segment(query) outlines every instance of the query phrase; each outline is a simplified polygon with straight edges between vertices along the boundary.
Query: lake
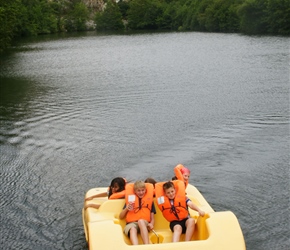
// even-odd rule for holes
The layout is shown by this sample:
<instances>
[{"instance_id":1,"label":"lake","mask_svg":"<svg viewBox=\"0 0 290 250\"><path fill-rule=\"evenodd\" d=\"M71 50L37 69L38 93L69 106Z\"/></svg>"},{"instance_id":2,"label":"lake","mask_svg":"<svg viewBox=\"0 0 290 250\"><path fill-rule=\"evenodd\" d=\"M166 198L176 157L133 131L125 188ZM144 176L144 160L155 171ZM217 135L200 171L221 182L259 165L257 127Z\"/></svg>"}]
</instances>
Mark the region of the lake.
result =
<instances>
[{"instance_id":1,"label":"lake","mask_svg":"<svg viewBox=\"0 0 290 250\"><path fill-rule=\"evenodd\" d=\"M1 92L0 105L1 226L1 249L87 249L82 223L81 212L86 191L96 186L108 186L113 177L122 176L131 181L152 177L159 181L169 180L173 175L173 168L180 162L191 170L190 183L196 186L216 211L232 210L238 218L249 250L284 250L289 249L289 56L290 37L246 36L238 34L200 33L193 32L179 33L100 34L88 32L71 35L44 36L22 41L7 54L0 57Z\"/></svg>"}]
</instances>

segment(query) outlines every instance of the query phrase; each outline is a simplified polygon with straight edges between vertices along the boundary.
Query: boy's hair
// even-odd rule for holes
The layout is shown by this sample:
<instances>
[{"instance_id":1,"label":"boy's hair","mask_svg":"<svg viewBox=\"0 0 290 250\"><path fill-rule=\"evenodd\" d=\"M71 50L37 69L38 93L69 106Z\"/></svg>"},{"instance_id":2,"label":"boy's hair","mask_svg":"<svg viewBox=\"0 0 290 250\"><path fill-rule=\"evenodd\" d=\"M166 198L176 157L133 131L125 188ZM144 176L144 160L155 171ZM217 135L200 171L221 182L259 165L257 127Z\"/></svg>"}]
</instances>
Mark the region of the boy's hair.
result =
<instances>
[{"instance_id":1,"label":"boy's hair","mask_svg":"<svg viewBox=\"0 0 290 250\"><path fill-rule=\"evenodd\" d=\"M163 185L163 190L165 191L170 188L175 188L174 183L172 181L168 181L169 182L165 182Z\"/></svg>"},{"instance_id":2,"label":"boy's hair","mask_svg":"<svg viewBox=\"0 0 290 250\"><path fill-rule=\"evenodd\" d=\"M137 190L139 188L145 188L146 187L144 181L138 180L140 181L136 181L134 184L134 190Z\"/></svg>"}]
</instances>

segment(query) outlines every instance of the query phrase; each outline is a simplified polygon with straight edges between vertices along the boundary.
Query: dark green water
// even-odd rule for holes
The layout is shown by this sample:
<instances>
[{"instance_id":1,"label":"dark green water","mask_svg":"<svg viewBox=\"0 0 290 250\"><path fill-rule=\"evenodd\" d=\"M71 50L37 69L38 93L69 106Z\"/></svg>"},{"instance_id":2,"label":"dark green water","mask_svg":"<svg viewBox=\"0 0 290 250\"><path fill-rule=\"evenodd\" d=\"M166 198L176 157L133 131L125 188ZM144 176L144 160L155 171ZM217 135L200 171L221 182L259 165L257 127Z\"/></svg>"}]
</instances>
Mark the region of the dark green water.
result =
<instances>
[{"instance_id":1,"label":"dark green water","mask_svg":"<svg viewBox=\"0 0 290 250\"><path fill-rule=\"evenodd\" d=\"M201 192L216 211L232 210L236 215L242 228L248 250L289 250L289 38L275 37L248 37L235 34L173 33L122 35L99 35L87 33L76 36L64 37L43 37L20 44L0 61L1 88L0 101L1 231L1 245L3 249L87 249L81 219L81 212L85 192L92 187L107 186L114 176L123 176L131 180L142 179L151 176L160 181L171 179L175 164L182 163L192 170L190 182L198 187Z\"/></svg>"}]
</instances>

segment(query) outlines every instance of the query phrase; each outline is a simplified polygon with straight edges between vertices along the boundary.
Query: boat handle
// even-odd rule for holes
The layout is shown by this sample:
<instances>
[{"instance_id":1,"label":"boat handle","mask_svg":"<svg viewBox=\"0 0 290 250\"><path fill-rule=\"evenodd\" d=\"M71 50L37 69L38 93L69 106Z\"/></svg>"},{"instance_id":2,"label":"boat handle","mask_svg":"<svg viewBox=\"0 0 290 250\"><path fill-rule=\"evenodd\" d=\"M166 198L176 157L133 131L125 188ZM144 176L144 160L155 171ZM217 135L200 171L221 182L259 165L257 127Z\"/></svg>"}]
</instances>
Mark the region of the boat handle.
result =
<instances>
[{"instance_id":1,"label":"boat handle","mask_svg":"<svg viewBox=\"0 0 290 250\"><path fill-rule=\"evenodd\" d=\"M157 238L157 242L159 245L159 236L153 228L152 231L154 233Z\"/></svg>"}]
</instances>

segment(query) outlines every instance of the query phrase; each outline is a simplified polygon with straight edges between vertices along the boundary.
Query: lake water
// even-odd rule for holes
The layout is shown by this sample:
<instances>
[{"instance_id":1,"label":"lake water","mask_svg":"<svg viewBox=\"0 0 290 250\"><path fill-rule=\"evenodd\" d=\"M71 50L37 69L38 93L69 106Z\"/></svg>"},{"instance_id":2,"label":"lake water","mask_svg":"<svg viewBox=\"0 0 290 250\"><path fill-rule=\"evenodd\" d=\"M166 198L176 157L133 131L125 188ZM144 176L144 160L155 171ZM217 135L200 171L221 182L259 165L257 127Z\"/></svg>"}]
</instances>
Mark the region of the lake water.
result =
<instances>
[{"instance_id":1,"label":"lake water","mask_svg":"<svg viewBox=\"0 0 290 250\"><path fill-rule=\"evenodd\" d=\"M159 181L171 179L175 165L182 163L191 170L190 182L196 186L216 211L232 210L238 218L249 250L290 250L289 231L289 51L290 38L280 37L252 37L235 34L193 33L160 33L105 35L92 33L81 33L74 36L47 36L21 43L9 54L1 57L0 65L1 85L0 113L1 203L1 249L87 249L82 223L81 212L85 193L88 189L99 186L108 186L113 177L123 176L132 181L152 177Z\"/></svg>"}]
</instances>

